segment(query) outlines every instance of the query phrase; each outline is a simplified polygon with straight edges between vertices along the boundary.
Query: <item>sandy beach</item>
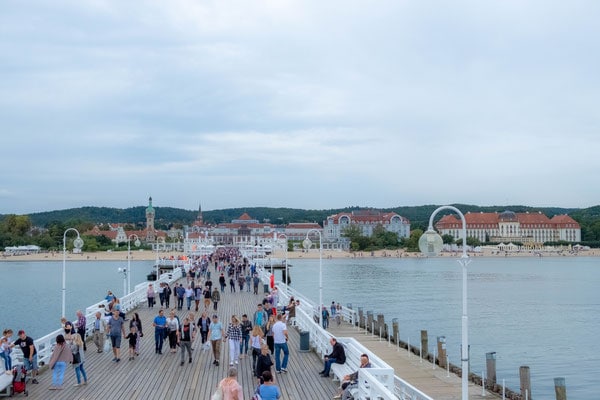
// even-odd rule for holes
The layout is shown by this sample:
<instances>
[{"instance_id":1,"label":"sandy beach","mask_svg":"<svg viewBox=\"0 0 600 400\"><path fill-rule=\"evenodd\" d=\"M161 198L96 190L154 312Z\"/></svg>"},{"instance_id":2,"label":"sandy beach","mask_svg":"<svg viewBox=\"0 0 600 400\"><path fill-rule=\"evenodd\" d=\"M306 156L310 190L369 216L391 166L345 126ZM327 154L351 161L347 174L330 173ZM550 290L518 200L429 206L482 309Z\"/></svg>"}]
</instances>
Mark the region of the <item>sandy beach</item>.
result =
<instances>
[{"instance_id":1,"label":"sandy beach","mask_svg":"<svg viewBox=\"0 0 600 400\"><path fill-rule=\"evenodd\" d=\"M474 257L569 257L577 256L592 257L600 256L600 249L593 249L577 252L544 252L534 251L506 252L488 249L484 249L479 253L469 252L469 256ZM323 250L322 259L343 258L372 258L391 257L395 258L410 257L424 257L419 253L407 252L403 250L379 250L371 252L352 252L333 250ZM67 260L88 261L110 261L127 260L127 251L113 252L105 251L76 254L67 254ZM21 255L0 255L0 261L12 262L21 261L63 261L63 252L50 252L44 253ZM287 253L288 259L319 259L319 253L316 249L309 252L296 251ZM148 250L131 251L133 261L152 261L156 259L156 253ZM168 258L182 256L183 252L160 252L160 258ZM444 252L439 257L458 257L462 254L455 252ZM275 251L272 257L283 259L286 255L284 251Z\"/></svg>"}]
</instances>

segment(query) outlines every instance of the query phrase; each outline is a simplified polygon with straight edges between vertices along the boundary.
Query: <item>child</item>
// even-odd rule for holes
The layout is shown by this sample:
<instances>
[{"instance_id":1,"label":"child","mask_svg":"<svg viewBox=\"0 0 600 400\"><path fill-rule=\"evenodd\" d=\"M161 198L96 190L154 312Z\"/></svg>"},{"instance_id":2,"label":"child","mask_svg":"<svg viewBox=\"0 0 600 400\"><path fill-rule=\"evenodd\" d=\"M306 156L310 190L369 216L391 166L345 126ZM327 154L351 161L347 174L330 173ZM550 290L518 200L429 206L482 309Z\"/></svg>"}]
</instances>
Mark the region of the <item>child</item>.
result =
<instances>
[{"instance_id":1,"label":"child","mask_svg":"<svg viewBox=\"0 0 600 400\"><path fill-rule=\"evenodd\" d=\"M11 344L10 339L14 332L10 329L6 329L3 331L3 335L0 339L0 356L4 359L5 369L7 372L12 370L12 362L10 352L11 354Z\"/></svg>"},{"instance_id":2,"label":"child","mask_svg":"<svg viewBox=\"0 0 600 400\"><path fill-rule=\"evenodd\" d=\"M136 346L138 338L137 329L135 326L131 326L130 331L130 332L126 337L127 340L128 338L129 348L129 361L134 360L136 353Z\"/></svg>"}]
</instances>

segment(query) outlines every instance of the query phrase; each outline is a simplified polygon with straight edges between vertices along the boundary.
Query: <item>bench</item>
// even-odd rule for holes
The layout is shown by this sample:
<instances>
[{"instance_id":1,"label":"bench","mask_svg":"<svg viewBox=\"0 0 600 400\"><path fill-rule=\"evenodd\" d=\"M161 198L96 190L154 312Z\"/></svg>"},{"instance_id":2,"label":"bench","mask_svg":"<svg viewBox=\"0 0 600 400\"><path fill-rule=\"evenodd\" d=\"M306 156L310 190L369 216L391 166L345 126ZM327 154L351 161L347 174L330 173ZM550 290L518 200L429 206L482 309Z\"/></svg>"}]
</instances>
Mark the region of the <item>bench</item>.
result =
<instances>
[{"instance_id":1,"label":"bench","mask_svg":"<svg viewBox=\"0 0 600 400\"><path fill-rule=\"evenodd\" d=\"M11 370L10 374L6 373L3 360L0 367L0 397L7 397L12 395L12 380L13 376Z\"/></svg>"}]
</instances>

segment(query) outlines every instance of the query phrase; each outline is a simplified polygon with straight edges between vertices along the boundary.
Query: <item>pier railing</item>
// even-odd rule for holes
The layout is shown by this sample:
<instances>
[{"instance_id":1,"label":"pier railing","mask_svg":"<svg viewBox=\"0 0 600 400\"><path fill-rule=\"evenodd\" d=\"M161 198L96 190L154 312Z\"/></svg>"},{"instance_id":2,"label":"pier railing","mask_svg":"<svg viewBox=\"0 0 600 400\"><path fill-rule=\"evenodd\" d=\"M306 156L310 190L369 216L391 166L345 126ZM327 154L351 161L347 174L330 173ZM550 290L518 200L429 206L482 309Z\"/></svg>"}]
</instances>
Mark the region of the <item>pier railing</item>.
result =
<instances>
[{"instance_id":1,"label":"pier railing","mask_svg":"<svg viewBox=\"0 0 600 400\"><path fill-rule=\"evenodd\" d=\"M151 282L143 282L135 286L134 290L129 294L120 298L121 310L127 312L133 309L143 302L147 300L147 289L149 283L158 284L164 282L169 284L181 278L183 267L179 267L168 273L162 274L158 280ZM60 328L40 338L34 339L34 343L37 351L38 362L40 366L47 364L51 357L52 351L56 342L56 336L65 332ZM108 304L105 299L90 306L85 309L86 323L86 336L89 337L94 328L95 312L101 312L104 317ZM14 364L23 364L23 354L19 348L16 346L11 354Z\"/></svg>"},{"instance_id":2,"label":"pier railing","mask_svg":"<svg viewBox=\"0 0 600 400\"><path fill-rule=\"evenodd\" d=\"M336 338L346 346L347 352L357 357L362 353L366 353L376 368L359 369L359 383L355 398L364 399L368 398L390 400L433 400L433 399L400 377L394 374L394 370L384 361L353 338ZM321 357L329 353L331 347L329 342L332 335L319 324L320 307L298 291L288 286L283 282L277 280L276 285L279 290L281 305L287 304L291 296L300 301L300 307L296 307L296 326L303 332L308 332L310 346ZM341 315L344 321L356 326L358 322L358 313L351 308L342 306ZM259 273L264 283L269 282L271 272L260 268Z\"/></svg>"}]
</instances>

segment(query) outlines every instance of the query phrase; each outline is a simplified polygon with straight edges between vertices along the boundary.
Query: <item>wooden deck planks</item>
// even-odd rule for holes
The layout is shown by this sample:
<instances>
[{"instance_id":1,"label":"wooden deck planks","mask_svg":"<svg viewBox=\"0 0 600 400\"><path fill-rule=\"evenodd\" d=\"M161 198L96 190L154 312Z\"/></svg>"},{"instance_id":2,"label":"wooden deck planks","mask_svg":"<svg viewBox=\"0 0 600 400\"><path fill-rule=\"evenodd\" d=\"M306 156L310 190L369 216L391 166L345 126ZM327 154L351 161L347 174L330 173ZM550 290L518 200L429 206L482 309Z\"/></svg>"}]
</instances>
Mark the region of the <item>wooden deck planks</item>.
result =
<instances>
[{"instance_id":1,"label":"wooden deck planks","mask_svg":"<svg viewBox=\"0 0 600 400\"><path fill-rule=\"evenodd\" d=\"M192 364L187 363L187 357L184 365L180 367L180 353L169 354L168 341L164 344L162 356L154 353L154 330L152 322L160 307L150 309L144 305L136 310L142 319L144 335L141 342L140 356L133 361L128 361L127 341L123 339L121 347L121 359L119 363L112 362L112 352L97 354L93 343L88 342L85 365L89 382L88 386L74 387L76 380L73 367L68 367L65 374L64 389L60 391L50 391L52 371L47 369L38 376L39 385L28 384L30 397L36 399L109 399L113 400L180 399L184 400L209 399L220 380L226 376L229 356L227 343L223 343L221 349L220 367L212 366L212 350L202 351L199 334L194 347ZM291 327L289 333L290 358L288 368L289 374L275 374L276 383L281 387L282 399L329 399L337 392L337 385L329 379L322 378L317 374L322 368L322 362L314 352L304 353L299 352L299 333ZM257 304L263 299L262 289L257 296L247 292L230 293L228 287L216 312L225 327L233 314L240 316L245 312L251 319ZM256 380L252 375L252 356L240 359L238 370L238 380L244 391L244 398L249 400L256 386ZM184 310L176 312L182 320L189 313L184 306ZM172 297L171 306L176 305ZM200 316L196 312L195 320Z\"/></svg>"}]
</instances>

